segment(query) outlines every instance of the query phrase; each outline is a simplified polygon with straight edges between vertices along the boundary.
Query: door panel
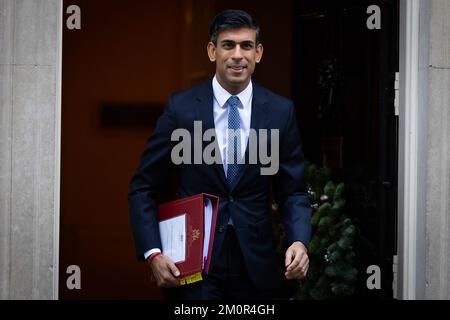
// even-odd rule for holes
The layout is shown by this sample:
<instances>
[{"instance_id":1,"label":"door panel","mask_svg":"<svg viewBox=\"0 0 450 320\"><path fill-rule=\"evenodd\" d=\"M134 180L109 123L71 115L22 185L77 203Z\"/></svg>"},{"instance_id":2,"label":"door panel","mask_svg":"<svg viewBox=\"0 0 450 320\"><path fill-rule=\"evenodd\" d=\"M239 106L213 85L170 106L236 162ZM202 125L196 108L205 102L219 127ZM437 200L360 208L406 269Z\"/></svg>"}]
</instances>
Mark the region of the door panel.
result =
<instances>
[{"instance_id":1,"label":"door panel","mask_svg":"<svg viewBox=\"0 0 450 320\"><path fill-rule=\"evenodd\" d=\"M397 118L394 113L394 85L395 73L398 69L398 1L352 1L304 0L294 2L294 74L293 89L306 155L311 161L332 168L336 179L345 182L347 199L346 213L352 216L361 231L356 244L359 276L355 296L386 299L392 297L392 258L396 251L397 183ZM366 267L377 264L381 270L381 290L368 290L366 286ZM369 30L365 24L369 16L366 11L369 5L378 5L381 10L381 30Z\"/></svg>"}]
</instances>

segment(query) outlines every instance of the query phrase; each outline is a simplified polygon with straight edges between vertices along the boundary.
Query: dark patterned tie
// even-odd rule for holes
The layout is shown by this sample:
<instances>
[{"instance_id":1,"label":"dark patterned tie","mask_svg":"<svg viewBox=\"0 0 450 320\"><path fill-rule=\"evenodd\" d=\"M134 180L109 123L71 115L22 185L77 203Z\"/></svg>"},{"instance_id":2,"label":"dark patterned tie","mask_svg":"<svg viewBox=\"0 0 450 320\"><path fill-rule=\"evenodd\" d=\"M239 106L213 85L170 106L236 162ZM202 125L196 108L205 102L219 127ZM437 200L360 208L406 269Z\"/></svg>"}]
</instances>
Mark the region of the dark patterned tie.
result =
<instances>
[{"instance_id":1,"label":"dark patterned tie","mask_svg":"<svg viewBox=\"0 0 450 320\"><path fill-rule=\"evenodd\" d=\"M241 123L239 114L238 107L241 102L237 96L231 96L227 102L229 108L228 115L228 129L233 129L228 131L227 161L227 181L230 187L234 184L239 171L240 166L237 160L241 158L241 142L240 138L241 130ZM232 159L234 161L229 161Z\"/></svg>"}]
</instances>

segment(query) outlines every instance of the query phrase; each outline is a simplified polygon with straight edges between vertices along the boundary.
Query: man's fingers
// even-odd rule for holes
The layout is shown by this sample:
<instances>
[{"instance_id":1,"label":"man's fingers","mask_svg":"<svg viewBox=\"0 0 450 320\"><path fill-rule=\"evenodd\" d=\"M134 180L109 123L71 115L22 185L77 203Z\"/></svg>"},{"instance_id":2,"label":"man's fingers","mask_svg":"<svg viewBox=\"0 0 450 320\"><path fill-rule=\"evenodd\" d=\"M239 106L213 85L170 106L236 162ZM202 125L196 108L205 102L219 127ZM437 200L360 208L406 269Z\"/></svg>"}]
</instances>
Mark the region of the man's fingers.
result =
<instances>
[{"instance_id":1,"label":"man's fingers","mask_svg":"<svg viewBox=\"0 0 450 320\"><path fill-rule=\"evenodd\" d=\"M300 277L300 271L288 271L284 273L286 274L285 275L286 279L295 279Z\"/></svg>"},{"instance_id":2,"label":"man's fingers","mask_svg":"<svg viewBox=\"0 0 450 320\"><path fill-rule=\"evenodd\" d=\"M295 256L293 261L291 263L287 268L287 271L289 271L293 270L299 266L301 259L301 257L297 256Z\"/></svg>"},{"instance_id":3,"label":"man's fingers","mask_svg":"<svg viewBox=\"0 0 450 320\"><path fill-rule=\"evenodd\" d=\"M303 278L306 276L309 266L309 259L306 253L302 257L300 262L296 270L300 277Z\"/></svg>"},{"instance_id":4,"label":"man's fingers","mask_svg":"<svg viewBox=\"0 0 450 320\"><path fill-rule=\"evenodd\" d=\"M159 283L158 281L158 286L163 287L169 288L171 287L175 287L179 285L179 280L173 276L172 272L170 269L166 269L160 276Z\"/></svg>"},{"instance_id":5,"label":"man's fingers","mask_svg":"<svg viewBox=\"0 0 450 320\"><path fill-rule=\"evenodd\" d=\"M300 279L305 278L309 267L309 260L308 256L304 250L292 250L292 251L291 255L293 259L289 265L288 265L285 273L285 277L288 279Z\"/></svg>"},{"instance_id":6,"label":"man's fingers","mask_svg":"<svg viewBox=\"0 0 450 320\"><path fill-rule=\"evenodd\" d=\"M303 255L299 264L299 265L302 269L303 271L309 264L309 259L307 255L305 255L307 254Z\"/></svg>"},{"instance_id":7,"label":"man's fingers","mask_svg":"<svg viewBox=\"0 0 450 320\"><path fill-rule=\"evenodd\" d=\"M288 271L285 272L285 275L286 279L301 279L305 278L309 268L309 265L307 265L307 266L303 268L299 268L294 270Z\"/></svg>"},{"instance_id":8,"label":"man's fingers","mask_svg":"<svg viewBox=\"0 0 450 320\"><path fill-rule=\"evenodd\" d=\"M151 266L153 271L153 275L154 275L157 281L157 285L160 287L174 287L179 286L179 281L176 277L180 275L179 270L170 258L166 256L161 256L161 260L154 260ZM158 257L154 259L158 259Z\"/></svg>"},{"instance_id":9,"label":"man's fingers","mask_svg":"<svg viewBox=\"0 0 450 320\"><path fill-rule=\"evenodd\" d=\"M296 267L300 261L306 254L306 248L302 243L298 241L299 242L295 242L287 249L285 259L285 267L287 267L289 271Z\"/></svg>"},{"instance_id":10,"label":"man's fingers","mask_svg":"<svg viewBox=\"0 0 450 320\"><path fill-rule=\"evenodd\" d=\"M169 288L180 286L179 285L179 281L172 277L171 279L169 278L164 278L156 284L160 287Z\"/></svg>"},{"instance_id":11,"label":"man's fingers","mask_svg":"<svg viewBox=\"0 0 450 320\"><path fill-rule=\"evenodd\" d=\"M170 271L173 275L173 276L177 277L181 274L180 273L178 269L172 261L168 261L167 263L167 267L168 266Z\"/></svg>"},{"instance_id":12,"label":"man's fingers","mask_svg":"<svg viewBox=\"0 0 450 320\"><path fill-rule=\"evenodd\" d=\"M298 278L302 279L306 277L309 267L309 264L307 265L301 269L300 277Z\"/></svg>"},{"instance_id":13,"label":"man's fingers","mask_svg":"<svg viewBox=\"0 0 450 320\"><path fill-rule=\"evenodd\" d=\"M292 260L293 256L293 249L290 247L289 247L286 252L285 257L285 267L288 267Z\"/></svg>"},{"instance_id":14,"label":"man's fingers","mask_svg":"<svg viewBox=\"0 0 450 320\"><path fill-rule=\"evenodd\" d=\"M293 270L298 267L302 260L307 256L304 251L298 250L292 250L294 260L287 266L287 271L289 271Z\"/></svg>"},{"instance_id":15,"label":"man's fingers","mask_svg":"<svg viewBox=\"0 0 450 320\"><path fill-rule=\"evenodd\" d=\"M174 287L179 285L179 281L173 276L171 272L169 272L164 276L163 281L163 285L166 287Z\"/></svg>"}]
</instances>

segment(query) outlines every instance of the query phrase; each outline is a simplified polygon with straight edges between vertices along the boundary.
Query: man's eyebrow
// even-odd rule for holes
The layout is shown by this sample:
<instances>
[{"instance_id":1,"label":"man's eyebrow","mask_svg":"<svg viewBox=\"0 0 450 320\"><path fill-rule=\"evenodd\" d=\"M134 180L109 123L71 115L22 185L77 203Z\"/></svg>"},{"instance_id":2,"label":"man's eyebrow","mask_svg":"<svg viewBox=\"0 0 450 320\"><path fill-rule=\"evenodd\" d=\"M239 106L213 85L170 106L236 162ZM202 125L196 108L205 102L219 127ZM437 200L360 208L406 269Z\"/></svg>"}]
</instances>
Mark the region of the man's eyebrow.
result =
<instances>
[{"instance_id":1,"label":"man's eyebrow","mask_svg":"<svg viewBox=\"0 0 450 320\"><path fill-rule=\"evenodd\" d=\"M240 42L237 42L233 40L229 39L224 39L220 42L223 43L230 43L237 44L235 43L244 44L253 44L256 43L252 40L244 40Z\"/></svg>"}]
</instances>

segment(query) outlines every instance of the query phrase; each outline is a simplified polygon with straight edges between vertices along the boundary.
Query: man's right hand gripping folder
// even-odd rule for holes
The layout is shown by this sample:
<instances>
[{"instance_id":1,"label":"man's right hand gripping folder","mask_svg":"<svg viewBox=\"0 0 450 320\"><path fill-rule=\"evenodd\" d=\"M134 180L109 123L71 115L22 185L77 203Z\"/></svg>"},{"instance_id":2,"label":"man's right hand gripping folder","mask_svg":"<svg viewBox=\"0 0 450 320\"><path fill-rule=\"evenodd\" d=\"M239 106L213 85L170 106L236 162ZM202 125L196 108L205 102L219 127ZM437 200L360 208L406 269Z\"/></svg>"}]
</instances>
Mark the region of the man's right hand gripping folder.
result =
<instances>
[{"instance_id":1,"label":"man's right hand gripping folder","mask_svg":"<svg viewBox=\"0 0 450 320\"><path fill-rule=\"evenodd\" d=\"M162 245L162 253L170 257L174 262L180 271L180 285L187 284L202 280L202 274L206 274L209 272L217 218L219 198L208 194L203 193L161 204L158 209L159 227Z\"/></svg>"}]
</instances>

